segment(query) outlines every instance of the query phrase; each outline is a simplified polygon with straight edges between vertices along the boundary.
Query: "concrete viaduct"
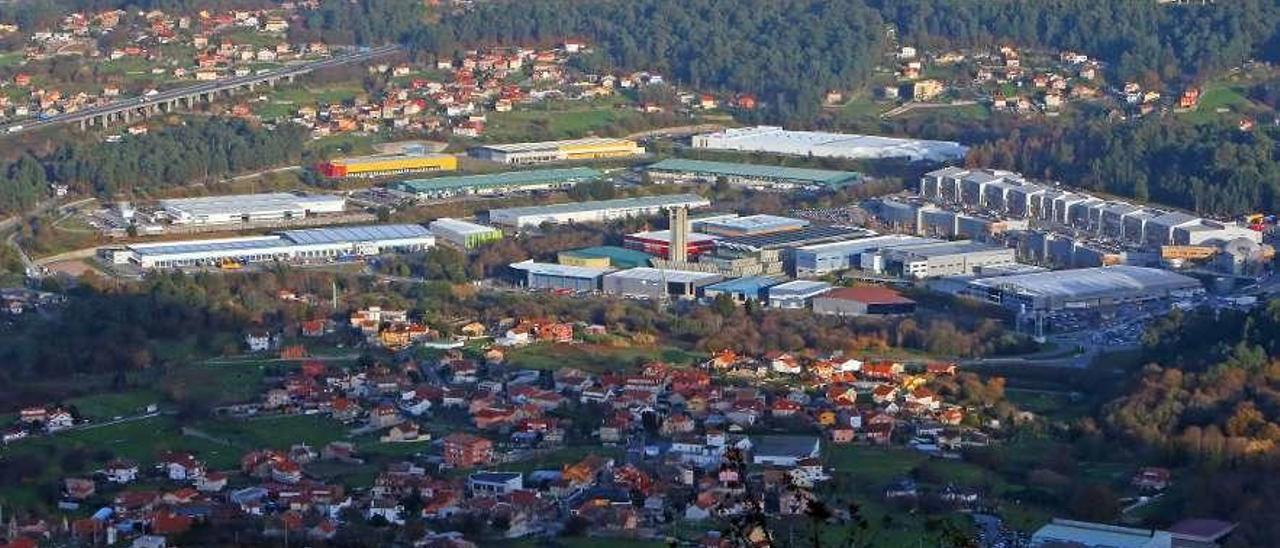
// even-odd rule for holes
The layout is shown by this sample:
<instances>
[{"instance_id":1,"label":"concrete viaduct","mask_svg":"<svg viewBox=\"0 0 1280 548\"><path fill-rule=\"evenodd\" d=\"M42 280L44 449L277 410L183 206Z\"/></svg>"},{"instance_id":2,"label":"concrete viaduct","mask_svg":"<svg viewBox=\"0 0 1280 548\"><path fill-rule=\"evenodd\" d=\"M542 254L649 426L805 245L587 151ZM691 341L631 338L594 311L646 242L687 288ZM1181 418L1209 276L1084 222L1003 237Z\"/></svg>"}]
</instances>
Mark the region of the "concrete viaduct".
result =
<instances>
[{"instance_id":1,"label":"concrete viaduct","mask_svg":"<svg viewBox=\"0 0 1280 548\"><path fill-rule=\"evenodd\" d=\"M23 133L61 124L76 123L83 129L93 126L105 126L115 121L129 123L136 118L142 118L163 112L175 112L181 109L191 109L196 103L213 101L220 95L229 96L243 90L253 90L260 85L275 86L279 81L293 82L296 77L325 68L364 61L398 52L399 46L388 45L361 49L355 52L316 61L293 65L263 73L219 79L185 87L158 92L148 96L127 98L100 105L38 119L24 120L0 127L0 135Z\"/></svg>"}]
</instances>

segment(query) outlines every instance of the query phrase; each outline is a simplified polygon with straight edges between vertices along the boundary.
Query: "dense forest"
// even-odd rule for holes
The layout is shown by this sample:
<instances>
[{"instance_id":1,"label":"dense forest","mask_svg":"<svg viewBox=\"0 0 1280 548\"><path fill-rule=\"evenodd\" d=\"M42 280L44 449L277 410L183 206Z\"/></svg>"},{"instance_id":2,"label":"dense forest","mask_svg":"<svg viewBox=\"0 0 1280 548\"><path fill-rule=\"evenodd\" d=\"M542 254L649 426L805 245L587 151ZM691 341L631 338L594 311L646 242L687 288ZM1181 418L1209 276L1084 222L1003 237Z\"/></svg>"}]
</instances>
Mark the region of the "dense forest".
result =
<instances>
[{"instance_id":1,"label":"dense forest","mask_svg":"<svg viewBox=\"0 0 1280 548\"><path fill-rule=\"evenodd\" d=\"M973 148L968 159L969 165L1012 169L1030 176L1064 181L1083 188L1181 207L1207 214L1234 215L1257 210L1272 210L1280 205L1280 166L1275 155L1275 141L1264 132L1241 132L1233 125L1223 123L1193 125L1170 119L1148 118L1135 123L1116 125L1101 119L1072 125L1053 124L1021 128L991 142Z\"/></svg>"},{"instance_id":2,"label":"dense forest","mask_svg":"<svg viewBox=\"0 0 1280 548\"><path fill-rule=\"evenodd\" d=\"M655 71L697 88L754 94L784 118L806 119L816 115L823 89L845 88L864 80L878 59L884 36L878 13L860 1L774 0L698 0L682 2L651 0L582 2L552 0L541 2L492 2L453 16L414 35L412 44L418 48L446 54L462 46L480 43L519 44L555 43L567 38L585 38L597 47L597 55L586 62L587 68L613 67Z\"/></svg>"},{"instance_id":3,"label":"dense forest","mask_svg":"<svg viewBox=\"0 0 1280 548\"><path fill-rule=\"evenodd\" d=\"M1232 541L1233 546L1273 545L1280 536L1280 513L1272 502L1280 491L1280 479L1275 473L1280 464L1280 342L1280 300L1274 300L1249 312L1199 310L1194 312L1176 312L1152 325L1144 336L1143 355L1147 363L1120 397L1100 409L1099 420L1114 441L1122 447L1145 448L1148 460L1181 468L1180 481L1168 495L1161 511L1174 516L1216 516L1242 523Z\"/></svg>"},{"instance_id":4,"label":"dense forest","mask_svg":"<svg viewBox=\"0 0 1280 548\"><path fill-rule=\"evenodd\" d=\"M815 115L823 90L859 88L879 59L886 41L885 28L896 28L903 42L941 48L1009 42L1014 44L1078 50L1105 61L1111 73L1121 79L1139 79L1148 84L1202 79L1208 74L1258 56L1274 57L1280 45L1280 5L1273 0L1248 0L1201 5L1154 6L1147 0L1112 0L953 2L942 0L841 0L829 3L810 0L697 0L688 2L599 0L592 2L554 0L542 2L490 2L407 34L415 48L447 55L461 47L484 43L547 44L573 37L585 38L598 46L595 66L655 70L694 87L755 94L769 106L769 118L785 121L808 121ZM364 35L399 40L407 35L399 24L385 24ZM344 23L334 19L332 27L342 28Z\"/></svg>"},{"instance_id":5,"label":"dense forest","mask_svg":"<svg viewBox=\"0 0 1280 548\"><path fill-rule=\"evenodd\" d=\"M172 187L213 180L226 176L253 170L301 162L307 132L301 126L286 124L270 129L239 120L214 118L205 120L194 120L153 133L126 137L118 142L66 143L41 159L25 155L9 165L0 167L0 213L26 210L47 194L49 182L65 184L75 191L107 197L125 194L154 192Z\"/></svg>"},{"instance_id":6,"label":"dense forest","mask_svg":"<svg viewBox=\"0 0 1280 548\"><path fill-rule=\"evenodd\" d=\"M413 33L422 29L425 13L424 2L409 0L322 0L315 9L301 11L303 26L290 28L290 38L298 41L318 39L331 43L346 43L367 44L409 41Z\"/></svg>"},{"instance_id":7,"label":"dense forest","mask_svg":"<svg viewBox=\"0 0 1280 548\"><path fill-rule=\"evenodd\" d=\"M1149 443L1165 445L1194 459L1208 459L1218 462L1280 456L1280 381L1280 299L1248 313L1200 311L1188 313L1176 312L1153 326L1144 336L1145 351L1152 362L1143 372L1135 389L1109 407L1106 420L1116 429Z\"/></svg>"},{"instance_id":8,"label":"dense forest","mask_svg":"<svg viewBox=\"0 0 1280 548\"><path fill-rule=\"evenodd\" d=\"M1020 45L1076 50L1108 62L1110 71L1119 78L1174 82L1183 78L1198 79L1260 55L1272 59L1280 54L1280 4L1272 0L1248 0L1163 6L1147 0L1066 0L1047 2L1000 0L984 2L958 2L946 0L878 0L877 4L887 23L895 25L903 42L943 48L959 45L987 45L1004 42Z\"/></svg>"}]
</instances>

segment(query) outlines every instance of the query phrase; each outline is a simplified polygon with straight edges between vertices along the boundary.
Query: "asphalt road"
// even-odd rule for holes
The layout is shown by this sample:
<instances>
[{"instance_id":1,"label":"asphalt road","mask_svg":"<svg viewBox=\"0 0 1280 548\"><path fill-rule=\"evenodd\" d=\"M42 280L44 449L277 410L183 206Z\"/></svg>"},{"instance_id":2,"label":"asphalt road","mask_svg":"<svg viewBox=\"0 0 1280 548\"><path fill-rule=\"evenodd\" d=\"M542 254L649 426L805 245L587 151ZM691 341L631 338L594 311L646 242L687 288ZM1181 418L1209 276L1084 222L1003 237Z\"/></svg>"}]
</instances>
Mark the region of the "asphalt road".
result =
<instances>
[{"instance_id":1,"label":"asphalt road","mask_svg":"<svg viewBox=\"0 0 1280 548\"><path fill-rule=\"evenodd\" d=\"M400 46L388 45L364 49L356 53L333 57L327 59L299 64L264 73L226 78L159 92L149 96L120 99L109 103L39 119L23 120L0 127L0 135L18 134L67 123L75 123L99 116L117 113L202 94L227 90L250 84L263 83L269 80L298 76L317 70L354 62L361 62L398 51Z\"/></svg>"}]
</instances>

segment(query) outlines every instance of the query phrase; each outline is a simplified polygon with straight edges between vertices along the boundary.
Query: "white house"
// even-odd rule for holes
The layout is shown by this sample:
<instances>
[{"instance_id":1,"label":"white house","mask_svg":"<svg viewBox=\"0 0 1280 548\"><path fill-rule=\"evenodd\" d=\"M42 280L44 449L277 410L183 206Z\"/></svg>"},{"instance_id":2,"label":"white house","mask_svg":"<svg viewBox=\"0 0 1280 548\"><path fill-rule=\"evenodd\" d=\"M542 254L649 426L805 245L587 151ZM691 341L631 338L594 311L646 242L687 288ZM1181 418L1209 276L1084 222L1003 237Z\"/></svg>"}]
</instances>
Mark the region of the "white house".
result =
<instances>
[{"instance_id":1,"label":"white house","mask_svg":"<svg viewBox=\"0 0 1280 548\"><path fill-rule=\"evenodd\" d=\"M811 458L817 458L820 452L820 438L812 436L759 436L752 439L753 463L759 465L772 465L790 468L795 467L799 461Z\"/></svg>"},{"instance_id":2,"label":"white house","mask_svg":"<svg viewBox=\"0 0 1280 548\"><path fill-rule=\"evenodd\" d=\"M48 414L45 423L46 431L53 432L69 428L74 425L74 418L70 413L64 410L56 410Z\"/></svg>"},{"instance_id":3,"label":"white house","mask_svg":"<svg viewBox=\"0 0 1280 548\"><path fill-rule=\"evenodd\" d=\"M138 466L134 463L128 461L116 460L109 463L102 471L108 481L115 483L124 484L131 483L137 479L138 471Z\"/></svg>"},{"instance_id":4,"label":"white house","mask_svg":"<svg viewBox=\"0 0 1280 548\"><path fill-rule=\"evenodd\" d=\"M366 515L366 519L371 519L376 516L380 516L389 523L397 525L404 525L404 520L402 516L403 508L397 501L391 499L379 498L372 501Z\"/></svg>"},{"instance_id":5,"label":"white house","mask_svg":"<svg viewBox=\"0 0 1280 548\"><path fill-rule=\"evenodd\" d=\"M272 337L270 333L266 331L252 331L246 334L245 339L246 344L251 352L264 352L270 350L272 343Z\"/></svg>"}]
</instances>

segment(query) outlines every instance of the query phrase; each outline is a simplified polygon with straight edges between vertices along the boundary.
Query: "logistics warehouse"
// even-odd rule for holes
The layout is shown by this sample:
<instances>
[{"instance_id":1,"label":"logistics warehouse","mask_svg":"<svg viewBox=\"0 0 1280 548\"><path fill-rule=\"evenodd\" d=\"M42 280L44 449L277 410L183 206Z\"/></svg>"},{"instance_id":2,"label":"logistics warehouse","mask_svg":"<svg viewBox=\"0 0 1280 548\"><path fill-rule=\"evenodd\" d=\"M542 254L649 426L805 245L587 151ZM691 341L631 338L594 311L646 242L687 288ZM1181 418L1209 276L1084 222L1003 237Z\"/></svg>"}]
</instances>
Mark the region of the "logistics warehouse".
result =
<instances>
[{"instance_id":1,"label":"logistics warehouse","mask_svg":"<svg viewBox=\"0 0 1280 548\"><path fill-rule=\"evenodd\" d=\"M266 193L247 195L219 196L161 200L159 204L165 215L175 224L191 224L202 225L265 221L306 217L315 214L342 213L345 209L345 199L339 196L325 195L305 195L289 193Z\"/></svg>"},{"instance_id":2,"label":"logistics warehouse","mask_svg":"<svg viewBox=\"0 0 1280 548\"><path fill-rule=\"evenodd\" d=\"M644 155L646 150L634 141L626 139L596 138L541 142L487 145L469 149L468 153L471 157L506 164L533 164L563 161L572 161L632 157Z\"/></svg>"},{"instance_id":3,"label":"logistics warehouse","mask_svg":"<svg viewBox=\"0 0 1280 548\"><path fill-rule=\"evenodd\" d=\"M370 256L392 251L403 252L419 251L434 246L436 240L424 226L410 224L395 224L290 230L267 236L247 237L140 244L132 244L114 254L113 261L118 264L131 263L145 269L214 266L234 261L241 264L276 261L304 262L309 261L327 261Z\"/></svg>"},{"instance_id":4,"label":"logistics warehouse","mask_svg":"<svg viewBox=\"0 0 1280 548\"><path fill-rule=\"evenodd\" d=\"M410 194L419 199L438 199L464 195L488 195L562 189L571 187L581 182L593 180L602 176L602 172L584 167L556 169L544 169L486 174L449 176L408 180L391 183L388 187L394 190Z\"/></svg>"},{"instance_id":5,"label":"logistics warehouse","mask_svg":"<svg viewBox=\"0 0 1280 548\"><path fill-rule=\"evenodd\" d=\"M439 171L456 171L458 164L457 157L446 154L372 156L368 157L336 159L318 165L317 170L326 177L336 178L353 177L371 177L400 174Z\"/></svg>"},{"instance_id":6,"label":"logistics warehouse","mask_svg":"<svg viewBox=\"0 0 1280 548\"><path fill-rule=\"evenodd\" d=\"M731 185L779 190L835 190L861 182L861 175L853 172L735 163L678 159L665 159L649 166L647 170L654 182L713 182L722 180Z\"/></svg>"}]
</instances>

